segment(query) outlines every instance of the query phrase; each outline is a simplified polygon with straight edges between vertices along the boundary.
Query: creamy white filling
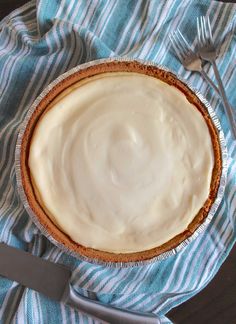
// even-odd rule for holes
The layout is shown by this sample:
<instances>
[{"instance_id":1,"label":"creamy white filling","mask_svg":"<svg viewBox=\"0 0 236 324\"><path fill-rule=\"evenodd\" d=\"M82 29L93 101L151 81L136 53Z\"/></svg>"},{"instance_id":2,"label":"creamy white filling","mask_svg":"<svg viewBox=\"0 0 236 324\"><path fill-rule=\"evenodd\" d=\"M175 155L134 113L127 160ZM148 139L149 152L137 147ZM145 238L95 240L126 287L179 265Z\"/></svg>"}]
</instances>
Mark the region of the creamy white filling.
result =
<instances>
[{"instance_id":1,"label":"creamy white filling","mask_svg":"<svg viewBox=\"0 0 236 324\"><path fill-rule=\"evenodd\" d=\"M200 113L179 90L155 78L135 73L121 72L117 73L105 73L95 77L89 78L70 87L51 104L51 108L45 113L38 123L34 133L30 149L29 166L38 198L52 220L75 241L87 247L118 253L138 252L161 245L186 229L208 197L214 161L211 138L205 121Z\"/></svg>"}]
</instances>

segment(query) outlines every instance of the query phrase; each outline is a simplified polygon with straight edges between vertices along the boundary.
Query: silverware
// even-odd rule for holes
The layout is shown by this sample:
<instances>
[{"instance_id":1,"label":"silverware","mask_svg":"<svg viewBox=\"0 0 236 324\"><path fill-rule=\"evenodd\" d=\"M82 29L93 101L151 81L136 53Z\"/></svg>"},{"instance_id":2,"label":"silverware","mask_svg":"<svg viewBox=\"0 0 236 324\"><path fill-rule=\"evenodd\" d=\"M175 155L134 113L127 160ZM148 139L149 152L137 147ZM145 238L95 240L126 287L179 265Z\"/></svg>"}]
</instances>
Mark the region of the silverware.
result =
<instances>
[{"instance_id":1,"label":"silverware","mask_svg":"<svg viewBox=\"0 0 236 324\"><path fill-rule=\"evenodd\" d=\"M26 286L43 294L52 299L63 302L96 319L101 323L124 324L122 323L131 324L142 323L153 324L160 323L159 317L152 313L146 313L131 311L110 306L108 306L75 293L70 285L71 271L65 266L48 261L32 255L29 253L9 246L3 243L0 243L0 275L18 282L24 286Z\"/></svg>"},{"instance_id":2,"label":"silverware","mask_svg":"<svg viewBox=\"0 0 236 324\"><path fill-rule=\"evenodd\" d=\"M206 22L206 18L201 16L200 18L197 18L197 23L198 45L198 52L201 58L211 63L212 64L215 75L223 102L227 118L233 135L236 140L236 126L234 118L233 112L228 101L224 87L216 63L216 59L219 53L216 47L213 42L213 40L209 17L208 17Z\"/></svg>"},{"instance_id":3,"label":"silverware","mask_svg":"<svg viewBox=\"0 0 236 324\"><path fill-rule=\"evenodd\" d=\"M171 42L177 56L182 64L187 70L195 72L199 72L208 84L220 95L219 89L217 87L204 70L202 66L202 61L198 54L198 53L193 51L185 38L178 28L177 30L169 35L169 38Z\"/></svg>"}]
</instances>

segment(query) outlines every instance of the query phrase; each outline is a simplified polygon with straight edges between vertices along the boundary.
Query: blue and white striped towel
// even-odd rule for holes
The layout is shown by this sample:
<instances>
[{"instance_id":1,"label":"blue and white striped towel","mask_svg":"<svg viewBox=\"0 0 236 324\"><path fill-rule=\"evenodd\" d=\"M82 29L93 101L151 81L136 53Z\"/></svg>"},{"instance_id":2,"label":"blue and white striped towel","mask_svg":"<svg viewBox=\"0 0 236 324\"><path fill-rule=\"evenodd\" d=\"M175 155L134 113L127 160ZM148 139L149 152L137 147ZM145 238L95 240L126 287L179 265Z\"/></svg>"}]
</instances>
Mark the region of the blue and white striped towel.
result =
<instances>
[{"instance_id":1,"label":"blue and white striped towel","mask_svg":"<svg viewBox=\"0 0 236 324\"><path fill-rule=\"evenodd\" d=\"M196 16L209 15L216 34L221 36L236 18L236 4L225 4L208 0L153 0L147 1L137 0L61 0L33 0L4 19L0 23L0 195L0 240L52 261L68 265L73 271L73 288L77 292L120 307L157 313L162 316L162 323L170 322L164 315L172 308L196 294L213 278L235 242L236 206L236 143L232 140L221 103L217 97L197 73L191 74L185 70L171 52L168 34L178 27L183 31L189 41L193 43L196 37ZM176 255L164 261L141 267L125 269L112 269L80 261L63 253L42 236L25 211L17 193L14 166L14 153L17 134L21 123L30 105L42 90L59 75L80 63L113 55L134 57L153 61L166 66L185 78L204 94L215 109L224 129L229 155L229 169L225 197L208 229L186 248ZM3 278L0 281L0 323L30 323L94 323L74 309L52 301L38 293ZM236 107L235 86L236 82L235 57L236 35L234 34L226 55L217 61L232 105ZM213 78L212 69L206 66L211 77Z\"/></svg>"}]
</instances>

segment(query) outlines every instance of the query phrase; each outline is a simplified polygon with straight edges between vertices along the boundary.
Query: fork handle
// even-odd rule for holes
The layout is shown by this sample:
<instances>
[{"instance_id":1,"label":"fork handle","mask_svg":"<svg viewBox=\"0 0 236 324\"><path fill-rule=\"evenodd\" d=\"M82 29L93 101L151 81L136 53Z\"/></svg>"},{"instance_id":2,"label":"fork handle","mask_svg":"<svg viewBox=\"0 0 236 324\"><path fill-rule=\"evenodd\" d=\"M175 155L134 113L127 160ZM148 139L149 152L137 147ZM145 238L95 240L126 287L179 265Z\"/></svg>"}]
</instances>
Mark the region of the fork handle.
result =
<instances>
[{"instance_id":1,"label":"fork handle","mask_svg":"<svg viewBox=\"0 0 236 324\"><path fill-rule=\"evenodd\" d=\"M205 80L218 94L218 95L222 95L221 94L218 88L214 83L203 69L202 69L200 73L201 73L202 76Z\"/></svg>"},{"instance_id":2,"label":"fork handle","mask_svg":"<svg viewBox=\"0 0 236 324\"><path fill-rule=\"evenodd\" d=\"M219 89L208 75L203 69L200 72L203 78L216 92L221 99L222 96L220 92ZM231 107L231 112L232 110L235 117L236 113L235 111L235 115L232 107L232 106L229 107Z\"/></svg>"},{"instance_id":3,"label":"fork handle","mask_svg":"<svg viewBox=\"0 0 236 324\"><path fill-rule=\"evenodd\" d=\"M226 115L233 135L236 140L236 124L235 124L233 112L228 101L226 94L221 77L220 76L219 71L216 64L215 60L213 60L211 61L215 75L218 85L220 93L221 94L225 110Z\"/></svg>"}]
</instances>

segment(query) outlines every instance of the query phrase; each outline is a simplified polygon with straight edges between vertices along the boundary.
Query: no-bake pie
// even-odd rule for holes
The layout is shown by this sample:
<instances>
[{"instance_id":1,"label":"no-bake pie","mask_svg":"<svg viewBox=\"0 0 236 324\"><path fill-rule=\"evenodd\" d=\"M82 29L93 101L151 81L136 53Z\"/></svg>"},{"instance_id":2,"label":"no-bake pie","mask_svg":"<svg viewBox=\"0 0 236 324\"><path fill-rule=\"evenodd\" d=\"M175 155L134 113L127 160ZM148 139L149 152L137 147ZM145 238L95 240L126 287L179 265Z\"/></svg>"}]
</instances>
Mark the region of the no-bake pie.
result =
<instances>
[{"instance_id":1,"label":"no-bake pie","mask_svg":"<svg viewBox=\"0 0 236 324\"><path fill-rule=\"evenodd\" d=\"M153 66L146 66L137 62L112 62L95 65L78 72L63 80L43 98L29 121L22 143L22 181L31 207L41 223L55 240L65 245L68 249L90 258L105 261L119 262L140 261L152 258L175 247L192 234L204 220L216 196L222 167L219 141L217 131L205 107L193 92L172 74Z\"/></svg>"}]
</instances>

